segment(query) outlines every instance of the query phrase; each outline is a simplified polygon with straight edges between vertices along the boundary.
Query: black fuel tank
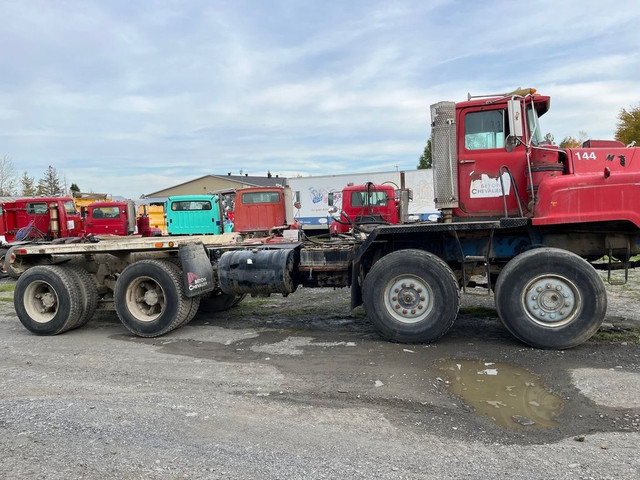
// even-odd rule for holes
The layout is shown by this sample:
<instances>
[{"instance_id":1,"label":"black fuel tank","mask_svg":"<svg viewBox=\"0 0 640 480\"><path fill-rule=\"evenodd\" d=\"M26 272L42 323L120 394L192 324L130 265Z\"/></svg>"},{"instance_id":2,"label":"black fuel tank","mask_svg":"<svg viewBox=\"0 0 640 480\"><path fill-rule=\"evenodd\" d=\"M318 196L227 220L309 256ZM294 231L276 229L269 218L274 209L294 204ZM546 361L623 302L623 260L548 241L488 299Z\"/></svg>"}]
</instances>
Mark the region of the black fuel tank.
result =
<instances>
[{"instance_id":1,"label":"black fuel tank","mask_svg":"<svg viewBox=\"0 0 640 480\"><path fill-rule=\"evenodd\" d=\"M220 287L227 294L263 294L278 293L285 294L293 293L297 287L297 283L294 279L294 271L296 255L295 249L276 249L272 250L246 250L225 252L220 258L218 265L218 272Z\"/></svg>"}]
</instances>

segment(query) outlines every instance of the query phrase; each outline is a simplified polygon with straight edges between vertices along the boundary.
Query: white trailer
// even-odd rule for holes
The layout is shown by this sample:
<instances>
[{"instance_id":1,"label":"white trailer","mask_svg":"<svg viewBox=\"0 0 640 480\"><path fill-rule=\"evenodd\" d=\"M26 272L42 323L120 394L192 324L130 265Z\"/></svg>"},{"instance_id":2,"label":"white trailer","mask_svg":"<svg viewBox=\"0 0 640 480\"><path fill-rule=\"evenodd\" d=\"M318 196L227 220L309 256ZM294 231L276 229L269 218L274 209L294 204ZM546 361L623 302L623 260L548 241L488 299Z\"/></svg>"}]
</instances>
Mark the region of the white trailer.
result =
<instances>
[{"instance_id":1,"label":"white trailer","mask_svg":"<svg viewBox=\"0 0 640 480\"><path fill-rule=\"evenodd\" d=\"M300 192L300 208L295 210L296 214L296 220L301 224L303 229L311 229L326 228L330 225L331 219L329 215L328 194L334 192L334 205L340 209L342 200L341 195L342 189L349 184L360 185L370 182L377 184L390 183L395 184L399 189L403 187L412 190L413 199L409 204L409 214L411 219L418 221L435 221L439 215L433 200L433 173L432 169L331 175L288 178L288 184L293 192Z\"/></svg>"}]
</instances>

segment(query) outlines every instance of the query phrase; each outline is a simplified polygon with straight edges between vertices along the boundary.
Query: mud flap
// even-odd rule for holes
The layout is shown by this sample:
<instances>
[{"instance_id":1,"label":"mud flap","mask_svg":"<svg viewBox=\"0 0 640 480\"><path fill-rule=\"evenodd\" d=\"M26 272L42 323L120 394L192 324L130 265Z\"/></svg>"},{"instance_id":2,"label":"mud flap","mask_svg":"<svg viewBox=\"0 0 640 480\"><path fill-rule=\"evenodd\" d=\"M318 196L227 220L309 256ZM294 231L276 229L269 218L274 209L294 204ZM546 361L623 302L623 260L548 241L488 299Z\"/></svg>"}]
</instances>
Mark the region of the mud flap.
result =
<instances>
[{"instance_id":1,"label":"mud flap","mask_svg":"<svg viewBox=\"0 0 640 480\"><path fill-rule=\"evenodd\" d=\"M213 271L209 257L202 242L185 243L179 246L179 254L183 275L183 280L185 296L189 298L197 296L207 292L213 291L215 286L214 282Z\"/></svg>"}]
</instances>

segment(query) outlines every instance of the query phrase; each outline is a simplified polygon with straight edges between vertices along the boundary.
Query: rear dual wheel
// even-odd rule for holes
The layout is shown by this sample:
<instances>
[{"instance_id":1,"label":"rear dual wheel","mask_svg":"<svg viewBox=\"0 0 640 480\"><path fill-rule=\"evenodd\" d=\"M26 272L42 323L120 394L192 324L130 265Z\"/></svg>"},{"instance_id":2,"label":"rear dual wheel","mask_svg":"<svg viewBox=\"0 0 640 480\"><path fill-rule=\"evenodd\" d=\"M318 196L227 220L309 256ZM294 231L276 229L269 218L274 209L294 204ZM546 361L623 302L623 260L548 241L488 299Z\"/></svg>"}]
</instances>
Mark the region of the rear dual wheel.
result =
<instances>
[{"instance_id":1,"label":"rear dual wheel","mask_svg":"<svg viewBox=\"0 0 640 480\"><path fill-rule=\"evenodd\" d=\"M518 255L507 264L498 277L495 292L496 305L500 319L505 326L516 338L536 348L563 349L574 347L588 340L599 328L605 317L607 305L606 291L602 280L593 267L580 257L570 252L555 248L538 248Z\"/></svg>"},{"instance_id":2,"label":"rear dual wheel","mask_svg":"<svg viewBox=\"0 0 640 480\"><path fill-rule=\"evenodd\" d=\"M77 279L71 271L59 266L35 266L28 270L17 280L14 293L14 306L19 319L24 326L33 333L40 335L56 335L75 327L82 315L83 311L82 297Z\"/></svg>"},{"instance_id":3,"label":"rear dual wheel","mask_svg":"<svg viewBox=\"0 0 640 480\"><path fill-rule=\"evenodd\" d=\"M72 266L65 267L74 275L79 288L81 299L81 306L82 312L74 328L79 328L87 324L94 314L97 308L98 300L98 295L97 286L93 277L84 269L78 266Z\"/></svg>"},{"instance_id":4,"label":"rear dual wheel","mask_svg":"<svg viewBox=\"0 0 640 480\"><path fill-rule=\"evenodd\" d=\"M78 266L35 266L26 271L17 281L14 293L14 304L18 317L23 325L31 332L41 335L55 335L85 325L91 318L95 312L98 300L96 284L88 272Z\"/></svg>"},{"instance_id":5,"label":"rear dual wheel","mask_svg":"<svg viewBox=\"0 0 640 480\"><path fill-rule=\"evenodd\" d=\"M180 326L186 322L190 314L196 315L192 310L193 302L186 298L179 268L171 262L163 260L141 260L125 268L116 283L114 293L115 306L117 314L125 327L136 335L144 337L154 337L162 335Z\"/></svg>"}]
</instances>

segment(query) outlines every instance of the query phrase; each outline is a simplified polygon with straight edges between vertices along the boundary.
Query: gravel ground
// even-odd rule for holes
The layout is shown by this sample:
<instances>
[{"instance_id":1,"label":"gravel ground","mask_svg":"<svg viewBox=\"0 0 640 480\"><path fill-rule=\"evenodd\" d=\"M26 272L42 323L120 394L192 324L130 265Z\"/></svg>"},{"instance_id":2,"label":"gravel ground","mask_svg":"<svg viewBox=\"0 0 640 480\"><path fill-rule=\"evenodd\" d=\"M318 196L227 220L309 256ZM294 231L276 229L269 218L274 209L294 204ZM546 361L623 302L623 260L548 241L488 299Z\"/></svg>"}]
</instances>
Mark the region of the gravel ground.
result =
<instances>
[{"instance_id":1,"label":"gravel ground","mask_svg":"<svg viewBox=\"0 0 640 480\"><path fill-rule=\"evenodd\" d=\"M16 319L11 303L0 300L0 478L58 479L147 478L159 479L352 478L400 479L429 478L637 478L640 473L640 401L640 346L633 340L640 327L637 280L628 286L611 288L605 334L568 351L545 351L529 348L512 338L494 315L492 298L464 295L462 312L450 333L432 345L400 345L380 340L361 309L349 313L347 290L303 289L288 297L250 298L231 311L215 315L198 315L190 325L157 339L143 339L130 336L112 312L101 312L84 328L53 337L34 337ZM533 426L509 420L501 425L502 402L454 393L461 380L449 367L471 364L495 373L501 389L517 394L523 417L537 419ZM496 411L485 416L472 400L494 406ZM555 410L552 415L544 408L549 399ZM546 413L550 426L542 425Z\"/></svg>"}]
</instances>

